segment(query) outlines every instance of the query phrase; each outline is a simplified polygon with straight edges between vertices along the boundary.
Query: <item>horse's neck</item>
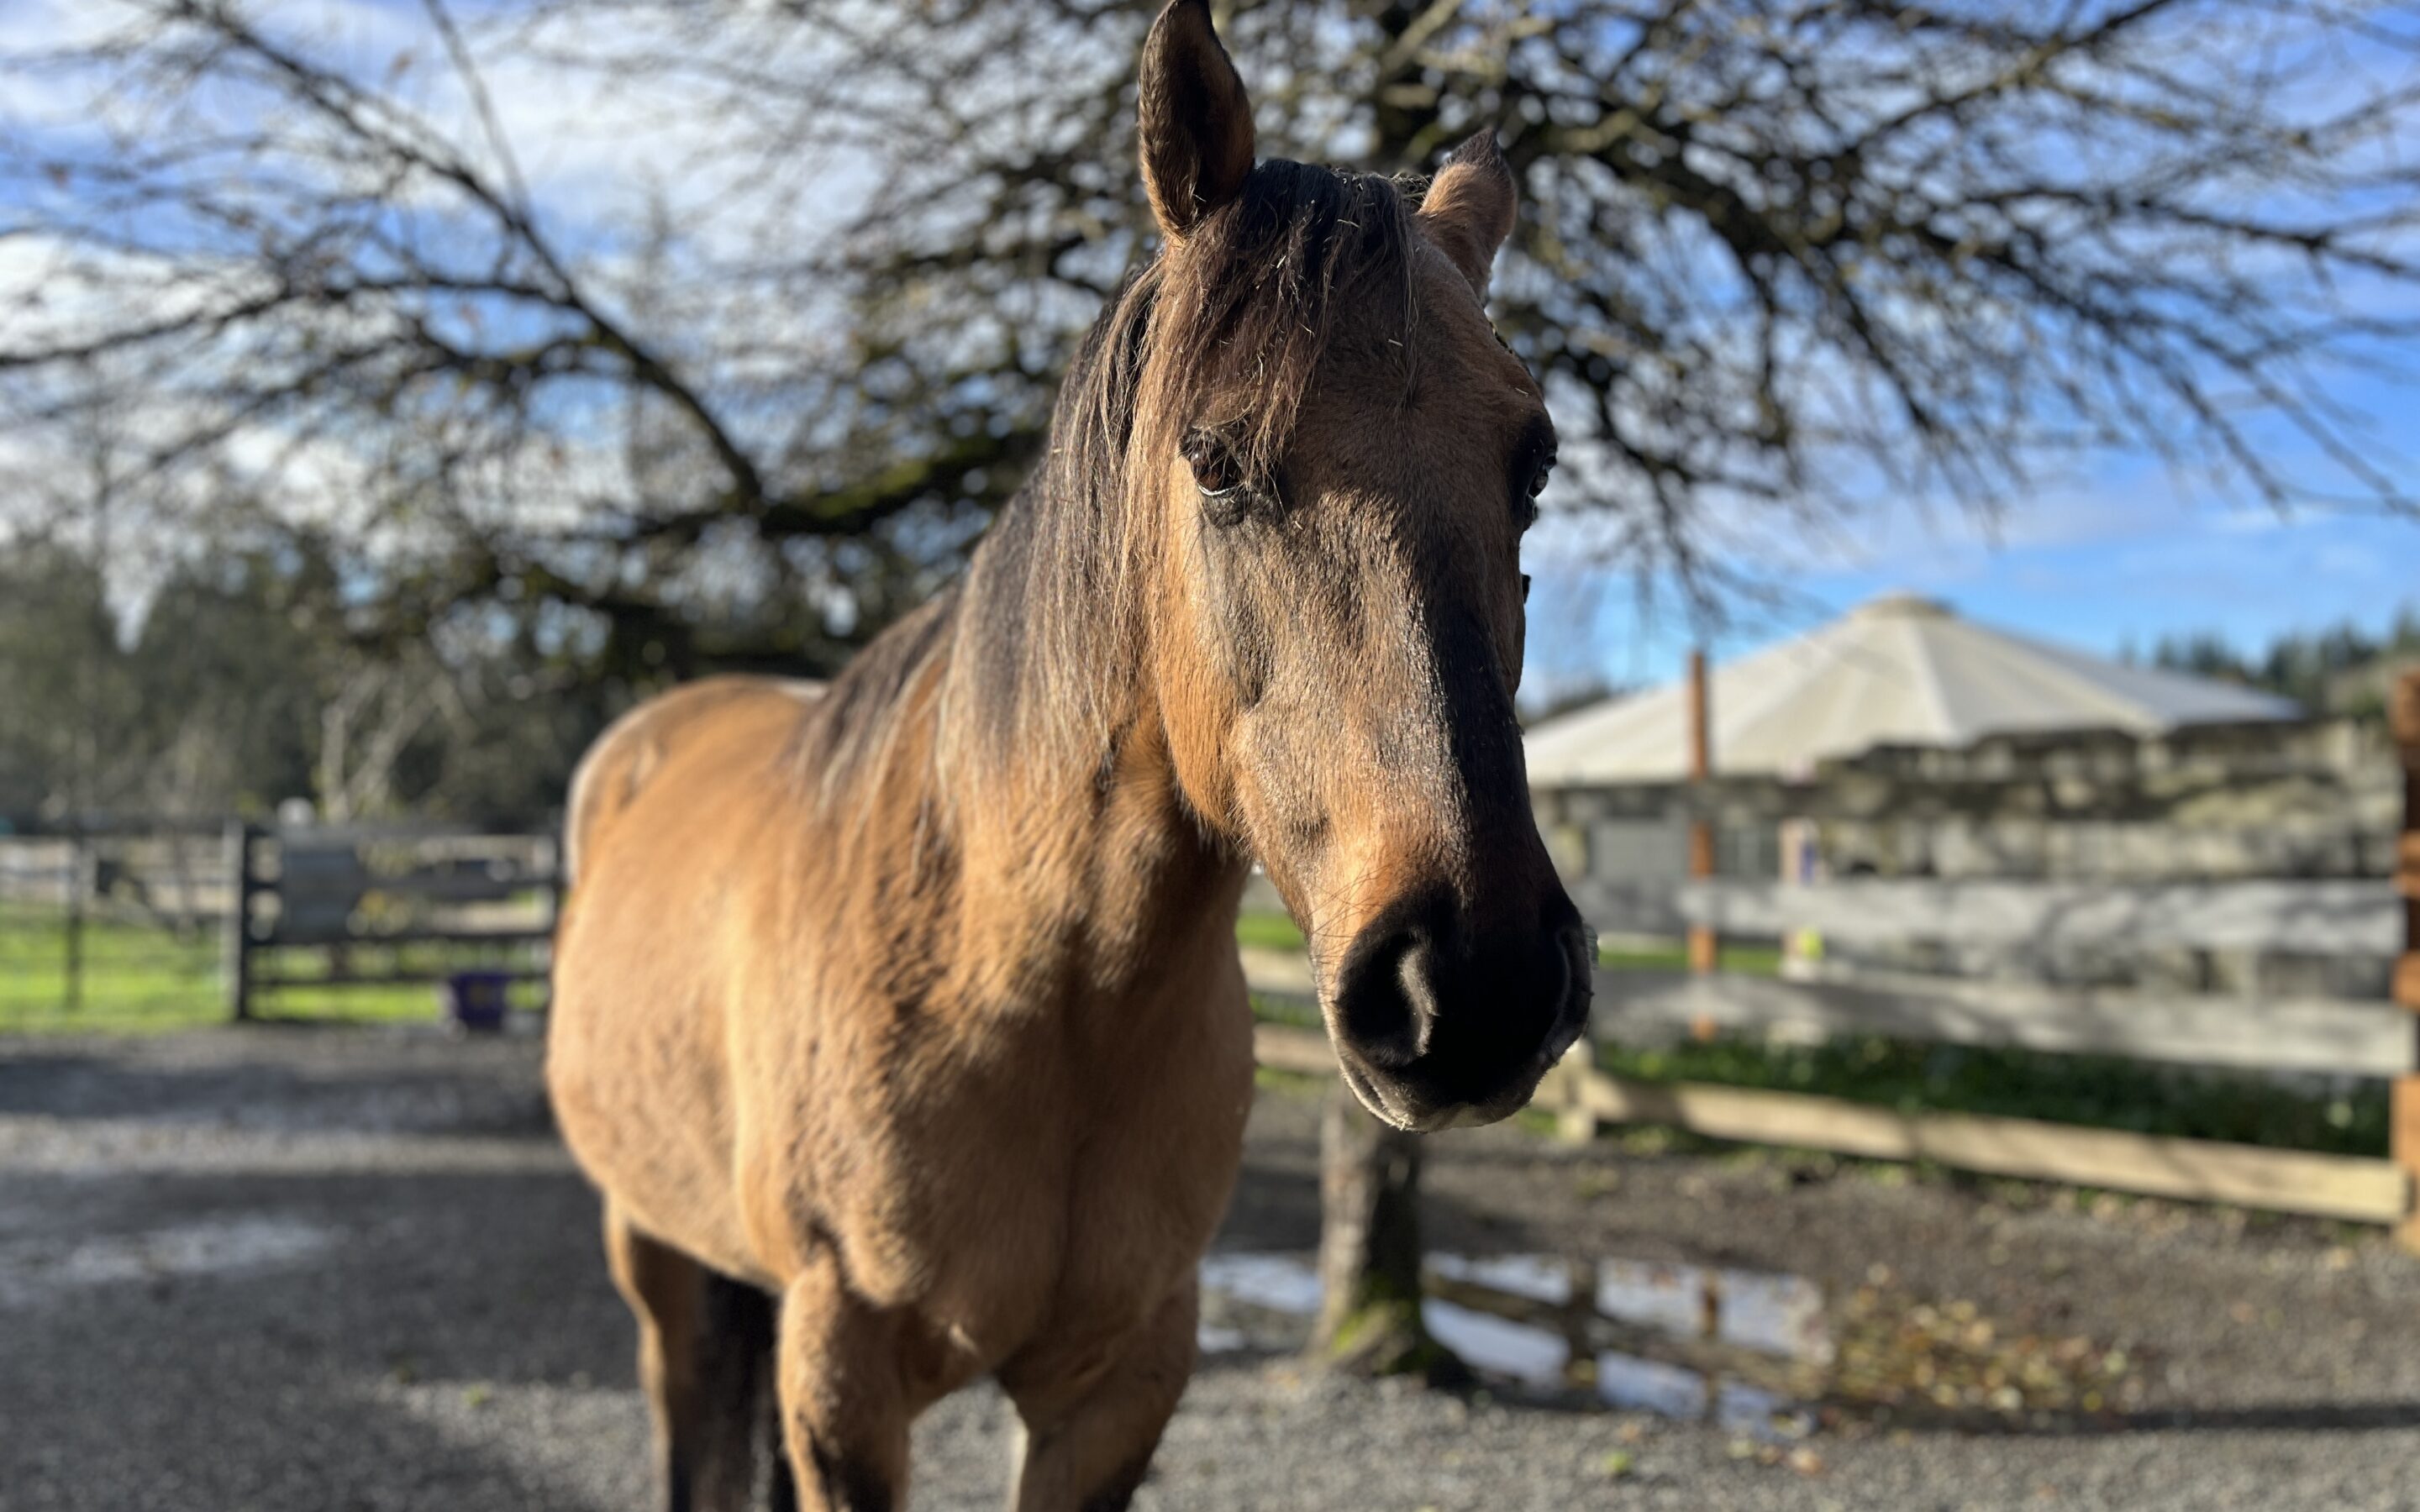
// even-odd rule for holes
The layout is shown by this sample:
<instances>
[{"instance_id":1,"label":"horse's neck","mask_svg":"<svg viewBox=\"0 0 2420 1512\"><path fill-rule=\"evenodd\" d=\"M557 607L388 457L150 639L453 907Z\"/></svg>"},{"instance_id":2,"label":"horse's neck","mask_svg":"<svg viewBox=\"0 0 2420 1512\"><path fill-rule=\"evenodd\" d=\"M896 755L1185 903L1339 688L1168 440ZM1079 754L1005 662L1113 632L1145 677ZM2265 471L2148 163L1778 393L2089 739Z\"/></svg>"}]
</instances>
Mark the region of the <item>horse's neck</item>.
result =
<instances>
[{"instance_id":1,"label":"horse's neck","mask_svg":"<svg viewBox=\"0 0 2420 1512\"><path fill-rule=\"evenodd\" d=\"M883 906L931 907L943 913L935 940L989 980L1116 991L1166 961L1190 958L1183 947L1230 942L1246 864L1229 848L1209 838L1181 798L1152 689L1129 673L1105 694L1105 719L1068 721L1041 702L978 681L1001 675L1001 663L983 636L954 632L922 637L921 667L899 677L883 759L858 774L871 787L846 805L871 817L855 872L861 877L892 871ZM863 924L889 932L897 920L867 918ZM950 609L954 618L970 612L964 597Z\"/></svg>"},{"instance_id":2,"label":"horse's neck","mask_svg":"<svg viewBox=\"0 0 2420 1512\"><path fill-rule=\"evenodd\" d=\"M1114 743L1087 752L1037 750L1007 801L960 807L968 903L981 919L987 949L1045 977L1065 972L1099 987L1132 980L1158 960L1187 953L1171 949L1208 933L1231 939L1245 864L1231 850L1208 839L1181 798L1156 717L1144 711L1118 730Z\"/></svg>"}]
</instances>

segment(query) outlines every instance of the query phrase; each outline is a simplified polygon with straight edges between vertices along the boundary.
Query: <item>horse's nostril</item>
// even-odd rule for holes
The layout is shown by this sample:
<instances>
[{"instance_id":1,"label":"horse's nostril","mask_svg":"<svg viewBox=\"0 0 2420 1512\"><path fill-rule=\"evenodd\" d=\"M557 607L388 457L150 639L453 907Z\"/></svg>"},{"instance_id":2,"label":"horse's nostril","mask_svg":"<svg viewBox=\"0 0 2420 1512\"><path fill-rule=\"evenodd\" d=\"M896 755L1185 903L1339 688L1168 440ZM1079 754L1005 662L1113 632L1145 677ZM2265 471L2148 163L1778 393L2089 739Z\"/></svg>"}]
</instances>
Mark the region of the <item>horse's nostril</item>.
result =
<instances>
[{"instance_id":1,"label":"horse's nostril","mask_svg":"<svg viewBox=\"0 0 2420 1512\"><path fill-rule=\"evenodd\" d=\"M1418 940L1400 955L1396 974L1400 990L1408 1010L1415 1056L1429 1052L1439 1012L1436 992L1435 954L1432 946L1426 940Z\"/></svg>"},{"instance_id":2,"label":"horse's nostril","mask_svg":"<svg viewBox=\"0 0 2420 1512\"><path fill-rule=\"evenodd\" d=\"M1336 1011L1340 1028L1359 1054L1374 1065L1390 1069L1408 1065L1431 1048L1439 1011L1435 948L1421 930L1404 929L1378 933L1356 942L1338 977Z\"/></svg>"},{"instance_id":3,"label":"horse's nostril","mask_svg":"<svg viewBox=\"0 0 2420 1512\"><path fill-rule=\"evenodd\" d=\"M1567 903L1525 928L1477 930L1449 897L1416 896L1400 901L1357 933L1326 983L1331 995L1326 1007L1340 1053L1388 1093L1432 1111L1448 1106L1496 1105L1511 1092L1533 1085L1540 1068L1560 1057L1584 1030L1591 992L1590 946Z\"/></svg>"}]
</instances>

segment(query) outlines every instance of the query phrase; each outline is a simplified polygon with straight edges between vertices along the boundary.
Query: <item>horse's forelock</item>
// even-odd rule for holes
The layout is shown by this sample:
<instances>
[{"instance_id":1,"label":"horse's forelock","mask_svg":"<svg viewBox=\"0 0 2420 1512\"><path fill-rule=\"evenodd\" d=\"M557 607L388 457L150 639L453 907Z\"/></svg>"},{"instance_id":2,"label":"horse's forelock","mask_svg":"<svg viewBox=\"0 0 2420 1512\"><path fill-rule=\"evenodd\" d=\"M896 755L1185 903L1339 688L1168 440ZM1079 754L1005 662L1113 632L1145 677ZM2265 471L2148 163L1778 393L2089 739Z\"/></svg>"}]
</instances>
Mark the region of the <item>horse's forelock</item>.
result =
<instances>
[{"instance_id":1,"label":"horse's forelock","mask_svg":"<svg viewBox=\"0 0 2420 1512\"><path fill-rule=\"evenodd\" d=\"M1409 349L1413 193L1385 177L1271 160L1255 167L1242 193L1134 274L1089 332L1063 386L1044 462L990 532L970 606L989 674L969 679L966 696L987 706L985 747L1001 755L1039 726L1092 741L1113 727L1140 654L1141 581L1156 523L1147 506L1150 480L1131 475L1139 459L1172 456L1184 427L1202 415L1218 423L1246 465L1264 473L1280 458L1345 306L1388 329L1354 332L1355 339Z\"/></svg>"},{"instance_id":2,"label":"horse's forelock","mask_svg":"<svg viewBox=\"0 0 2420 1512\"><path fill-rule=\"evenodd\" d=\"M1159 455L1174 428L1196 415L1218 423L1242 461L1258 471L1274 465L1289 440L1305 394L1337 330L1339 307L1349 306L1390 329L1363 334L1400 339L1411 315L1409 210L1394 179L1276 160L1256 168L1244 192L1163 256L1151 340L1153 356L1138 396L1133 440Z\"/></svg>"}]
</instances>

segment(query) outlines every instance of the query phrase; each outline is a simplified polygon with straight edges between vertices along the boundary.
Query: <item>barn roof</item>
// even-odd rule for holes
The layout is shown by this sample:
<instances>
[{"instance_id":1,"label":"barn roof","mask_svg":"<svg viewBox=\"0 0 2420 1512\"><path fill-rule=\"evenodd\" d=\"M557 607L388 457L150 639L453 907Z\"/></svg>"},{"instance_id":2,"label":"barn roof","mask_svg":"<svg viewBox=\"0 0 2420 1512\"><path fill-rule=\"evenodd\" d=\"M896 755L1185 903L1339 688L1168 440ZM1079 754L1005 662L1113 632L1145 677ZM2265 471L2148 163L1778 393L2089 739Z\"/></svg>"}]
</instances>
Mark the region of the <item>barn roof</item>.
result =
<instances>
[{"instance_id":1,"label":"barn roof","mask_svg":"<svg viewBox=\"0 0 2420 1512\"><path fill-rule=\"evenodd\" d=\"M1873 599L1826 626L1710 671L1712 765L1719 775L1801 775L1820 761L1889 745L1958 748L1993 733L2114 729L2149 735L2184 725L2288 719L2302 713L2292 702L2226 683L2120 664L1962 619L1945 603L1909 594ZM1605 701L1540 724L1526 736L1529 779L1538 787L1668 781L1686 776L1686 687L1680 684Z\"/></svg>"}]
</instances>

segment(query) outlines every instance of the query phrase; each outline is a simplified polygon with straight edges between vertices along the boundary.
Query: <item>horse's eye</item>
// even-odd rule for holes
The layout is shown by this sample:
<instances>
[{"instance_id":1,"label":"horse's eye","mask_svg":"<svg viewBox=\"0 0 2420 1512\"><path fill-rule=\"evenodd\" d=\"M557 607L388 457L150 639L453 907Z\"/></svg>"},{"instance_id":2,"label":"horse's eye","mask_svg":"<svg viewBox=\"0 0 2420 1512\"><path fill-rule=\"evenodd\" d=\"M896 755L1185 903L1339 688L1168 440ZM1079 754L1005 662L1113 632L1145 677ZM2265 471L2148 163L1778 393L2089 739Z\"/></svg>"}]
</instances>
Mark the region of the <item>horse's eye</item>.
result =
<instances>
[{"instance_id":1,"label":"horse's eye","mask_svg":"<svg viewBox=\"0 0 2420 1512\"><path fill-rule=\"evenodd\" d=\"M1526 485L1525 496L1515 501L1521 528L1526 530L1536 521L1539 514L1538 501L1547 486L1556 461L1555 456L1550 453L1542 457L1534 466Z\"/></svg>"},{"instance_id":2,"label":"horse's eye","mask_svg":"<svg viewBox=\"0 0 2420 1512\"><path fill-rule=\"evenodd\" d=\"M1197 486L1206 500L1222 500L1237 494L1245 486L1244 471L1225 440L1210 430L1197 428L1187 433L1181 451L1193 474Z\"/></svg>"}]
</instances>

